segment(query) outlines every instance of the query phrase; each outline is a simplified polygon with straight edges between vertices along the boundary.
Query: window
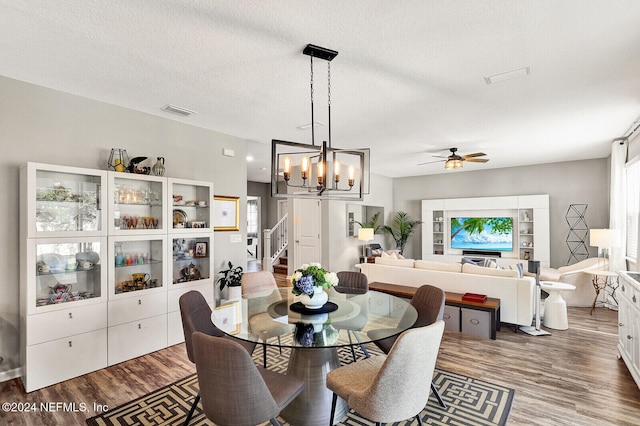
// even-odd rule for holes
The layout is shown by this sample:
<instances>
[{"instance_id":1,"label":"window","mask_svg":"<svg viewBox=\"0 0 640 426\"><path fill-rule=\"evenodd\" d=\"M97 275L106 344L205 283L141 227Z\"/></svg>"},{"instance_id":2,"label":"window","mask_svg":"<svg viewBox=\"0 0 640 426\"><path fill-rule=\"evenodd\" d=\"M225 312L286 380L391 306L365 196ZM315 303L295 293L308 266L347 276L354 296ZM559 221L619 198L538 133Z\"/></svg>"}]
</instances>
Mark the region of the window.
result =
<instances>
[{"instance_id":1,"label":"window","mask_svg":"<svg viewBox=\"0 0 640 426\"><path fill-rule=\"evenodd\" d=\"M257 238L259 229L258 228L259 215L258 210L258 199L255 197L247 197L247 236Z\"/></svg>"},{"instance_id":2,"label":"window","mask_svg":"<svg viewBox=\"0 0 640 426\"><path fill-rule=\"evenodd\" d=\"M626 168L627 178L627 239L627 245L626 250L628 259L633 262L637 262L638 256L638 238L640 214L640 160L629 163Z\"/></svg>"}]
</instances>

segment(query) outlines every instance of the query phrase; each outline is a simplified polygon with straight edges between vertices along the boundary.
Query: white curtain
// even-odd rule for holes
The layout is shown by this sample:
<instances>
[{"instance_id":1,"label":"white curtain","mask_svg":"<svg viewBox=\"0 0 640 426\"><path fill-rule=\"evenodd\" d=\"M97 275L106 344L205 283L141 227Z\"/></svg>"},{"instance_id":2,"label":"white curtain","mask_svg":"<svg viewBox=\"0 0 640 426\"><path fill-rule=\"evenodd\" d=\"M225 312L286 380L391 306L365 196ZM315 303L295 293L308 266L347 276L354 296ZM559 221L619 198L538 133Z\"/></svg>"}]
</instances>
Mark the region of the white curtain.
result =
<instances>
[{"instance_id":1,"label":"white curtain","mask_svg":"<svg viewBox=\"0 0 640 426\"><path fill-rule=\"evenodd\" d=\"M625 258L626 252L626 181L625 164L627 160L628 144L628 139L616 140L612 141L611 162L610 216L610 221L609 228L617 230L620 234L620 247L611 248L609 263L609 270L616 272L626 270L626 262Z\"/></svg>"}]
</instances>

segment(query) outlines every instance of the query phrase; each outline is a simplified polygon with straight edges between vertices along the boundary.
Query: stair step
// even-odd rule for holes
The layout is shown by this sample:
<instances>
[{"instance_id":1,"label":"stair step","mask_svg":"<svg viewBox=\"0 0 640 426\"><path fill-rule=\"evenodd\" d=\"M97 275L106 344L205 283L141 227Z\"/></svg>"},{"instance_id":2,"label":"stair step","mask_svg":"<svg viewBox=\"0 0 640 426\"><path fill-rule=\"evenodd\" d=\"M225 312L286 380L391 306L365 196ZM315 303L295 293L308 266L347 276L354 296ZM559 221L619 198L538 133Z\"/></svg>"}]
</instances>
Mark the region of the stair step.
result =
<instances>
[{"instance_id":1,"label":"stair step","mask_svg":"<svg viewBox=\"0 0 640 426\"><path fill-rule=\"evenodd\" d=\"M287 275L288 271L288 267L287 265L277 264L275 265L273 265L273 273L276 274Z\"/></svg>"},{"instance_id":2,"label":"stair step","mask_svg":"<svg viewBox=\"0 0 640 426\"><path fill-rule=\"evenodd\" d=\"M282 265L288 265L288 258L286 257L280 257L279 260L279 264Z\"/></svg>"}]
</instances>

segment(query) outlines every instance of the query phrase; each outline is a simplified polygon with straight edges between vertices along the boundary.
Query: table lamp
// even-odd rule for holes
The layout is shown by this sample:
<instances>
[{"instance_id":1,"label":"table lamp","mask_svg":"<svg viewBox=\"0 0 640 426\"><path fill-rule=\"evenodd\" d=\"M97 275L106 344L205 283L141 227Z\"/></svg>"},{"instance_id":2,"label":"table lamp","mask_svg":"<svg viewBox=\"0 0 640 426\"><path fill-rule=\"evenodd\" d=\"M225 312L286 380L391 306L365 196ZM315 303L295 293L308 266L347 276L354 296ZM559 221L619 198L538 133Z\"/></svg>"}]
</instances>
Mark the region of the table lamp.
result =
<instances>
[{"instance_id":1,"label":"table lamp","mask_svg":"<svg viewBox=\"0 0 640 426\"><path fill-rule=\"evenodd\" d=\"M599 261L601 251L603 254L603 259L608 259L608 256L610 248L620 247L621 242L620 233L617 229L590 229L590 246L594 247L598 247L598 267L600 267ZM603 261L603 268L605 266Z\"/></svg>"},{"instance_id":2,"label":"table lamp","mask_svg":"<svg viewBox=\"0 0 640 426\"><path fill-rule=\"evenodd\" d=\"M374 228L360 228L358 231L358 239L361 241L367 242L373 240L374 238ZM364 262L366 262L366 244L363 244L363 254Z\"/></svg>"}]
</instances>

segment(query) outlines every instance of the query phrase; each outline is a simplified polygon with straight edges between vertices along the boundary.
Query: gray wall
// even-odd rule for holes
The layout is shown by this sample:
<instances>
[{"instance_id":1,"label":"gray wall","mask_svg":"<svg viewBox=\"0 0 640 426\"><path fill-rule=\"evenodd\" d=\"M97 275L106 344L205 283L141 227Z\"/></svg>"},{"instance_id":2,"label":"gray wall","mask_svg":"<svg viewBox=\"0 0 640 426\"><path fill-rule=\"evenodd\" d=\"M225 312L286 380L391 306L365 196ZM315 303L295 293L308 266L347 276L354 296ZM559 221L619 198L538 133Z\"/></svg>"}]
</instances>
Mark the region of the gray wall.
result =
<instances>
[{"instance_id":1,"label":"gray wall","mask_svg":"<svg viewBox=\"0 0 640 426\"><path fill-rule=\"evenodd\" d=\"M225 259L246 266L246 141L237 138L163 118L52 90L6 78L0 76L0 139L4 152L0 159L0 176L2 201L0 206L0 269L2 276L0 283L0 354L5 360L0 366L0 374L18 366L19 360L19 202L19 168L29 161L99 169L104 169L112 147L126 148L129 156L164 156L166 161L166 176L214 182L214 193L218 195L232 195L241 197L240 218L241 231L234 234L242 234L241 243L230 243L230 232L216 232L214 242L216 271ZM224 147L235 150L235 157L221 156Z\"/></svg>"},{"instance_id":2,"label":"gray wall","mask_svg":"<svg viewBox=\"0 0 640 426\"><path fill-rule=\"evenodd\" d=\"M393 179L393 201L394 211L403 210L415 219L421 219L421 199L432 199L548 194L550 195L551 267L558 267L566 264L570 253L565 241L569 229L565 217L569 205L573 203L588 204L586 217L589 228L608 228L609 220L609 159L598 159L519 167L464 172L457 172L425 176ZM421 229L409 239L406 257L421 258ZM596 249L588 247L592 255L596 257Z\"/></svg>"}]
</instances>

